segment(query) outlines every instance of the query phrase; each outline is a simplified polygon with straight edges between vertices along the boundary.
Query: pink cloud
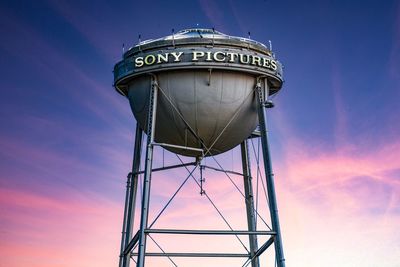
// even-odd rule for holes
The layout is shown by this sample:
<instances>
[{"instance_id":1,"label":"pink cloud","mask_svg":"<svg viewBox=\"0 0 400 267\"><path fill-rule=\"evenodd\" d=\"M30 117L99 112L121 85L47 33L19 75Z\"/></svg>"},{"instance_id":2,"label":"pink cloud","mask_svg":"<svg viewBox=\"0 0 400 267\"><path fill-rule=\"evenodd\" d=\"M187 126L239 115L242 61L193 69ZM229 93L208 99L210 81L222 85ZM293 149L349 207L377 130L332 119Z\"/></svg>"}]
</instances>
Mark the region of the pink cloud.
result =
<instances>
[{"instance_id":1,"label":"pink cloud","mask_svg":"<svg viewBox=\"0 0 400 267\"><path fill-rule=\"evenodd\" d=\"M280 210L283 234L288 263L293 262L302 262L298 266L318 266L318 262L323 261L325 266L394 266L397 261L394 256L400 253L397 243L400 237L397 233L396 227L400 222L400 183L399 177L400 163L400 142L388 140L380 146L359 142L364 145L354 145L348 146L344 143L338 146L336 150L329 150L324 146L308 143L306 144L286 132L287 143L285 157L279 161L275 161L275 176L278 192L278 203ZM386 258L382 264L381 258Z\"/></svg>"},{"instance_id":2,"label":"pink cloud","mask_svg":"<svg viewBox=\"0 0 400 267\"><path fill-rule=\"evenodd\" d=\"M2 136L0 143L2 149L1 153L14 162L18 163L21 173L27 170L23 168L33 169L54 178L65 178L66 174L73 176L75 179L70 180L79 184L75 177L81 173L88 177L112 177L116 174L111 170L103 169L101 170L92 165L90 162L84 162L80 159L66 153L63 153L55 150L50 147L47 148L43 146L30 144L22 141L18 139L5 136ZM124 159L120 158L116 159L110 158L110 162L115 160L116 165L121 160L125 161L127 168L130 160L126 158ZM13 164L10 168L16 168ZM29 175L37 175L35 172Z\"/></svg>"},{"instance_id":3,"label":"pink cloud","mask_svg":"<svg viewBox=\"0 0 400 267\"><path fill-rule=\"evenodd\" d=\"M388 266L396 260L384 252L390 247L394 247L399 237L395 234L398 223L399 182L395 180L399 166L400 143L387 144L368 153L362 148L349 150L345 149L341 152L324 150L324 147L305 145L298 140L291 139L284 159L274 160L279 204L287 262L299 262L298 266L312 266L323 260L329 260L326 266L360 266L369 262L376 264L377 256L367 255L361 251L371 251L382 257L387 258ZM68 254L78 255L80 259L86 259L103 250L104 260L98 266L104 263L115 264L118 253L119 231L121 226L122 204L112 204L98 196L92 196L90 200L64 192L63 195L69 196L66 202L48 197L2 190L1 206L7 208L1 220L16 226L1 240L6 240L7 248L3 250L10 266L17 266L10 258L15 259L13 251L23 249L29 251L24 259L28 259L33 265L45 259L55 266L89 266L89 261L82 260L79 264L64 256ZM205 198L198 194L198 186L190 180L187 185L155 227L188 228L208 228L228 229ZM223 174L207 171L206 190L231 222L235 229L245 229L243 200ZM185 250L214 250L221 249L241 251L241 245L234 239L217 239L207 246L211 237L190 238L174 237L177 242L170 242L170 236L155 236L156 240L169 252L179 251L179 244L186 244ZM153 178L152 218L188 173L181 169L165 174L155 174ZM37 244L51 244L42 253L36 250ZM96 247L95 251L75 248L77 243L82 247ZM191 262L191 266L202 266L206 261ZM104 239L113 240L113 246L102 243ZM355 246L361 248L355 256L351 249ZM232 177L242 188L241 177ZM53 249L65 243L66 247L61 251ZM25 230L18 238L18 228ZM353 265L348 265L343 259L349 259ZM25 242L23 238L29 237L30 243ZM240 164L233 169L241 170ZM42 236L40 229L46 229ZM182 264L190 262L179 260ZM268 217L264 208L263 215ZM92 229L86 234L85 229ZM158 251L153 244L151 248Z\"/></svg>"},{"instance_id":4,"label":"pink cloud","mask_svg":"<svg viewBox=\"0 0 400 267\"><path fill-rule=\"evenodd\" d=\"M83 195L70 194L69 199L43 196L21 189L15 190L7 188L0 188L0 205L3 209L0 214L2 231L0 233L0 253L3 265L12 267L25 265L30 266L87 266L91 265L102 266L117 265L118 234L120 223L118 219L122 216L118 205L100 196L96 196L95 200L88 198Z\"/></svg>"}]
</instances>

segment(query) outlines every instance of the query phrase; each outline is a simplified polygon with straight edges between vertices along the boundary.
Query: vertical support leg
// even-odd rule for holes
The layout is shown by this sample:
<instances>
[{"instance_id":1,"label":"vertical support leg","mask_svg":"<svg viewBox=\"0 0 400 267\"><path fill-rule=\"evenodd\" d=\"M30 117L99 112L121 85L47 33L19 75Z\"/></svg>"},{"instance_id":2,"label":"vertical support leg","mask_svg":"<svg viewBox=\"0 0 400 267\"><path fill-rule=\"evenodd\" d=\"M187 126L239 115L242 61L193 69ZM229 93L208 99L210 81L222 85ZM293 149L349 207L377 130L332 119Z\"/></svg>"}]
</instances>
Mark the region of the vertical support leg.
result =
<instances>
[{"instance_id":1,"label":"vertical support leg","mask_svg":"<svg viewBox=\"0 0 400 267\"><path fill-rule=\"evenodd\" d=\"M136 200L138 180L138 174L134 174L139 171L141 155L142 139L142 131L137 122L136 129L135 140L133 161L132 165L132 169L130 183L129 193L127 214L126 216L125 237L123 237L124 245L121 244L121 250L123 246L121 253L122 253L128 245L132 238L132 235L134 220L136 204ZM123 261L122 266L120 262L120 267L129 267L130 263L130 255L123 255Z\"/></svg>"},{"instance_id":2,"label":"vertical support leg","mask_svg":"<svg viewBox=\"0 0 400 267\"><path fill-rule=\"evenodd\" d=\"M246 209L247 213L248 231L256 231L256 222L254 205L253 190L249 156L248 147L248 141L244 140L241 144L241 152L243 175L244 179L245 199ZM255 253L258 249L257 235L249 235L250 253L250 258L254 258L251 263L251 267L259 267L259 257L254 257Z\"/></svg>"},{"instance_id":3,"label":"vertical support leg","mask_svg":"<svg viewBox=\"0 0 400 267\"><path fill-rule=\"evenodd\" d=\"M259 122L260 126L262 147L263 156L265 171L267 186L267 190L269 202L269 207L271 219L272 227L275 232L276 232L276 236L274 241L276 257L278 267L285 267L285 262L282 244L281 234L277 206L275 189L273 176L271 159L270 154L268 142L267 128L266 121L266 110L265 101L267 100L269 93L268 81L265 77L264 84L264 91L260 80L257 80L256 89L257 93Z\"/></svg>"},{"instance_id":4,"label":"vertical support leg","mask_svg":"<svg viewBox=\"0 0 400 267\"><path fill-rule=\"evenodd\" d=\"M123 219L123 223L121 240L120 255L119 263L119 267L124 267L125 265L126 259L126 255L124 255L125 246L126 238L126 227L128 218L129 198L131 187L131 174L128 174L127 181L126 189L125 204Z\"/></svg>"},{"instance_id":5,"label":"vertical support leg","mask_svg":"<svg viewBox=\"0 0 400 267\"><path fill-rule=\"evenodd\" d=\"M147 144L146 155L145 168L143 190L142 204L141 219L139 233L139 242L137 263L137 267L143 267L145 261L146 241L146 237L145 230L148 225L149 204L150 196L150 190L152 169L153 151L153 145L155 133L156 114L157 106L157 96L158 88L157 81L155 76L153 76L152 85L150 96L149 113L147 131Z\"/></svg>"}]
</instances>

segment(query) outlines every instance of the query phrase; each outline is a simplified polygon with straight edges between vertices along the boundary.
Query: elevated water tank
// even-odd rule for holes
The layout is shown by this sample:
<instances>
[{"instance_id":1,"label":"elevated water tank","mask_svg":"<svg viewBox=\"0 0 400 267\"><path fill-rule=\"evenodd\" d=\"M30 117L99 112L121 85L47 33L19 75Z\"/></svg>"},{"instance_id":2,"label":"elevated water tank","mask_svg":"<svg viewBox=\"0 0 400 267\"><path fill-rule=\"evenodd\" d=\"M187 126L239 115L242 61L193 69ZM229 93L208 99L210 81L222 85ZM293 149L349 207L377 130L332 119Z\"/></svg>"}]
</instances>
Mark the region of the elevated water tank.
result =
<instances>
[{"instance_id":1,"label":"elevated water tank","mask_svg":"<svg viewBox=\"0 0 400 267\"><path fill-rule=\"evenodd\" d=\"M261 78L264 83L268 83L270 94L274 94L282 87L282 65L275 58L272 53L265 45L249 39L231 36L209 29L188 29L163 38L141 42L124 53L123 60L116 64L114 68L114 85L117 91L128 98L133 113L141 128L147 132L147 119L149 112L149 99L153 80L157 81L158 91L155 138L155 142L195 148L201 148L210 152L204 156L215 155L230 150L248 137L256 127L258 122L256 94L254 90L257 78ZM201 156L200 152L167 146L166 149L185 156Z\"/></svg>"}]
</instances>

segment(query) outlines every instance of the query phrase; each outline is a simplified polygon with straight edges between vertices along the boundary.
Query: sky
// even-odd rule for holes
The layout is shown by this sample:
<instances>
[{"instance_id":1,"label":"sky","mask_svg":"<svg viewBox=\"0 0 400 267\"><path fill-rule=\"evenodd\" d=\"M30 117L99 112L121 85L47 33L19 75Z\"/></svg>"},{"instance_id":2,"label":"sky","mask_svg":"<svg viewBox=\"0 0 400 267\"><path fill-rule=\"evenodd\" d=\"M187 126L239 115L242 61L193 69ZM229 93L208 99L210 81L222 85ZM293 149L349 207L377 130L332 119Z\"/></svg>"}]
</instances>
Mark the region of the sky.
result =
<instances>
[{"instance_id":1,"label":"sky","mask_svg":"<svg viewBox=\"0 0 400 267\"><path fill-rule=\"evenodd\" d=\"M400 249L400 104L400 1L272 1L268 0L126 1L45 1L5 1L0 2L0 267L56 267L117 266L121 233L126 177L131 167L136 122L131 113L128 101L114 90L112 68L122 58L122 45L129 47L137 44L140 33L142 40L170 35L171 31L195 27L212 28L230 35L247 37L265 43L271 40L276 57L283 63L285 82L280 93L273 98L276 107L268 112L268 124L284 250L287 266L306 267L399 267ZM175 227L228 229L193 181L189 180L155 225L160 228ZM245 229L244 202L226 175L206 170L206 190L235 229ZM235 238L212 240L208 237L176 238L154 235L154 239L167 251L244 251ZM187 176L187 171L183 169L153 175L150 222ZM243 260L238 261L173 259L180 266L242 266ZM228 169L240 171L239 148L216 157ZM268 214L261 184L262 178L252 164L253 182L259 181L259 213L268 222ZM156 149L154 166L180 162L173 154ZM148 259L148 266L174 266L166 259ZM257 156L258 140L252 140L250 153L254 163ZM262 266L273 266L271 250L262 259ZM239 177L230 177L240 188L243 184ZM158 248L149 240L149 248L156 253ZM258 225L265 230L260 218Z\"/></svg>"}]
</instances>

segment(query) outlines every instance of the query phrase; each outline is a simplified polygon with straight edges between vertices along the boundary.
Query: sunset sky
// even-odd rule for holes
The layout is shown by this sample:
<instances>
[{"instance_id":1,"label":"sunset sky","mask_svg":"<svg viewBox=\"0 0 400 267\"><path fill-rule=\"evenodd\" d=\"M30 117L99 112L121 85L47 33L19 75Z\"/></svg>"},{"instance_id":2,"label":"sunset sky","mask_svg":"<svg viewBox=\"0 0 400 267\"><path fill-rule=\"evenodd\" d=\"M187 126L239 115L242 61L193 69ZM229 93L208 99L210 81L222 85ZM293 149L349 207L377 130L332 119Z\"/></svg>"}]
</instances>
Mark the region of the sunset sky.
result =
<instances>
[{"instance_id":1,"label":"sunset sky","mask_svg":"<svg viewBox=\"0 0 400 267\"><path fill-rule=\"evenodd\" d=\"M130 172L136 123L127 101L112 88L114 64L121 60L123 43L127 48L136 44L140 33L142 40L161 37L182 29L196 27L212 28L230 35L248 37L267 44L270 39L277 57L284 65L285 82L280 93L274 97L275 107L268 114L272 157L285 256L288 267L400 267L400 1L276 1L266 0L128 1L2 0L0 7L0 267L117 267L121 234L126 175ZM200 192L193 180L189 181L154 227L161 228L228 228ZM245 229L244 201L225 175L206 170L206 190L235 229ZM212 240L202 237L184 239L153 235L159 244L168 252L191 249L201 251L244 252L236 238ZM182 169L153 175L150 222L188 174ZM177 266L241 266L243 261L176 259ZM226 168L241 171L238 148L217 157ZM167 259L150 259L147 266L173 266ZM260 188L260 213L268 221L265 199ZM172 153L164 153L165 165L180 162ZM154 166L162 166L163 153L157 148ZM258 142L254 140L250 150L254 161ZM271 255L262 257L262 266L269 266ZM149 249L159 253L153 243L149 240ZM256 181L256 164L253 160L253 176ZM240 177L231 177L241 187Z\"/></svg>"}]
</instances>

